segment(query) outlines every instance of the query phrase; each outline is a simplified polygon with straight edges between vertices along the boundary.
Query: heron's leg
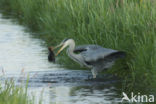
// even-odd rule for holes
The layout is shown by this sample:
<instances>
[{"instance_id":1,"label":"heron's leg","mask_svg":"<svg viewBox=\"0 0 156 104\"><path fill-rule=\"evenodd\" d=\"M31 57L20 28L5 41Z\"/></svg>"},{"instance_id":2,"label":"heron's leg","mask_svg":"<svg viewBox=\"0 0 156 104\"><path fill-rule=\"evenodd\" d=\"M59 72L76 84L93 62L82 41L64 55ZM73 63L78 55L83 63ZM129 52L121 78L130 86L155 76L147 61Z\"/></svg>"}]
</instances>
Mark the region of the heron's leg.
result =
<instances>
[{"instance_id":1,"label":"heron's leg","mask_svg":"<svg viewBox=\"0 0 156 104\"><path fill-rule=\"evenodd\" d=\"M94 69L91 69L92 75L93 75L93 79L96 78L97 74L98 74L96 69L92 68Z\"/></svg>"},{"instance_id":2,"label":"heron's leg","mask_svg":"<svg viewBox=\"0 0 156 104\"><path fill-rule=\"evenodd\" d=\"M88 80L92 79L92 75L88 75Z\"/></svg>"}]
</instances>

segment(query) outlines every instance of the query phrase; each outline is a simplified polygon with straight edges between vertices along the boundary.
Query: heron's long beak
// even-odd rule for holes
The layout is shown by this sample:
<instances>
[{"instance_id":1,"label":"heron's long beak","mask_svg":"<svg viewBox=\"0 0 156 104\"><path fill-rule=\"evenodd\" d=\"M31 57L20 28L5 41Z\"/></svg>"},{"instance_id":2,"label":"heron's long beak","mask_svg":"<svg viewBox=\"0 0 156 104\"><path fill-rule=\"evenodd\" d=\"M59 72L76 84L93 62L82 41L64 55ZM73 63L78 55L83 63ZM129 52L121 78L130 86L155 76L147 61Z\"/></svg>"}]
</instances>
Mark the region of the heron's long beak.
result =
<instances>
[{"instance_id":1,"label":"heron's long beak","mask_svg":"<svg viewBox=\"0 0 156 104\"><path fill-rule=\"evenodd\" d=\"M56 46L52 49L56 49L63 45L64 44L60 44Z\"/></svg>"},{"instance_id":2,"label":"heron's long beak","mask_svg":"<svg viewBox=\"0 0 156 104\"><path fill-rule=\"evenodd\" d=\"M67 46L63 44L63 45L60 49L56 54L56 56Z\"/></svg>"}]
</instances>

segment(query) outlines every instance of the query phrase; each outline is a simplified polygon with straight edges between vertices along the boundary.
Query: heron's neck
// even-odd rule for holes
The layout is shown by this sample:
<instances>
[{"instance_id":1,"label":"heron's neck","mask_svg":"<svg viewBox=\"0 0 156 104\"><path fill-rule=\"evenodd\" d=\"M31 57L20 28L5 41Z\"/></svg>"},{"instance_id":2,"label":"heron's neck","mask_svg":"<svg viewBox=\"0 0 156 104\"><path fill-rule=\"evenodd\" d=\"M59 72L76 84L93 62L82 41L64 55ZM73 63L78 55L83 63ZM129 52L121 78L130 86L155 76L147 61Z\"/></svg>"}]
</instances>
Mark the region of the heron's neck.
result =
<instances>
[{"instance_id":1,"label":"heron's neck","mask_svg":"<svg viewBox=\"0 0 156 104\"><path fill-rule=\"evenodd\" d=\"M74 40L72 40L69 42L69 46L68 50L69 54L73 55L75 53L73 52L75 48L75 44Z\"/></svg>"},{"instance_id":2,"label":"heron's neck","mask_svg":"<svg viewBox=\"0 0 156 104\"><path fill-rule=\"evenodd\" d=\"M79 55L81 54L76 54L74 53L75 45L74 39L73 41L72 39L69 43L69 47L67 51L68 56L72 59L77 62L82 66L84 64L80 63L83 61L81 56Z\"/></svg>"},{"instance_id":3,"label":"heron's neck","mask_svg":"<svg viewBox=\"0 0 156 104\"><path fill-rule=\"evenodd\" d=\"M73 40L69 41L68 45L69 43L69 49L68 47L67 52L68 56L75 60L78 59L79 59L80 55L79 57L79 54L75 54L74 52L75 46L75 42L76 41Z\"/></svg>"}]
</instances>

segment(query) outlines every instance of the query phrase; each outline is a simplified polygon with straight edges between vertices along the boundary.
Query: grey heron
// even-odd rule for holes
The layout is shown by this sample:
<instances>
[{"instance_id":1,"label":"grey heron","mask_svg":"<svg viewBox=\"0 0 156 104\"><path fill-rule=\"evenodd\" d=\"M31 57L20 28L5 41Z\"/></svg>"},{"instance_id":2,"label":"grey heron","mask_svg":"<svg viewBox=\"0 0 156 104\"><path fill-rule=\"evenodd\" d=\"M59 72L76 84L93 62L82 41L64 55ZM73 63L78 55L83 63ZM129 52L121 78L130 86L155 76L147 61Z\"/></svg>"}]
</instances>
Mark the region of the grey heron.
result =
<instances>
[{"instance_id":1,"label":"grey heron","mask_svg":"<svg viewBox=\"0 0 156 104\"><path fill-rule=\"evenodd\" d=\"M112 66L117 59L122 58L125 56L125 52L120 51L106 48L100 47L102 46L92 44L90 45L84 45L75 47L75 41L72 39L64 39L61 43L54 48L55 49L59 47L61 47L59 51L57 52L56 56L64 49L68 46L70 47L67 49L67 53L70 58L81 65L81 66L85 66L86 67L91 68L91 73L92 71L93 78L96 78L97 74L103 70L112 67Z\"/></svg>"}]
</instances>

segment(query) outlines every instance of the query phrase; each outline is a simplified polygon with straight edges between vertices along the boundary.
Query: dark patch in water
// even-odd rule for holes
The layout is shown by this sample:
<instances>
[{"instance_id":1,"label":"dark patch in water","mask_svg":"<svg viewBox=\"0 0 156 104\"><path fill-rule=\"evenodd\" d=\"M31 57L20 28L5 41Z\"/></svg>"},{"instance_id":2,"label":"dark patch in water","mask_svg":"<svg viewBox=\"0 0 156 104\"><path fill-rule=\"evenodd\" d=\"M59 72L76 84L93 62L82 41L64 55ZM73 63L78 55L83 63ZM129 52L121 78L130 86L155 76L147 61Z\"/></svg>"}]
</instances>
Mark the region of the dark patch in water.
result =
<instances>
[{"instance_id":1,"label":"dark patch in water","mask_svg":"<svg viewBox=\"0 0 156 104\"><path fill-rule=\"evenodd\" d=\"M49 52L48 59L49 62L55 62L55 55L53 51L53 47L48 47Z\"/></svg>"},{"instance_id":2,"label":"dark patch in water","mask_svg":"<svg viewBox=\"0 0 156 104\"><path fill-rule=\"evenodd\" d=\"M59 86L63 85L74 86L87 86L85 85L89 86L96 85L96 86L105 84L117 82L120 80L114 76L110 75L102 75L96 79L88 79L88 76L91 76L91 72L90 71L78 70L57 70L55 71L39 72L37 76L33 78L30 78L29 81L30 87L31 85L31 83L41 83L43 84L52 83L53 86ZM32 73L34 72L30 73L30 74L34 74Z\"/></svg>"}]
</instances>

